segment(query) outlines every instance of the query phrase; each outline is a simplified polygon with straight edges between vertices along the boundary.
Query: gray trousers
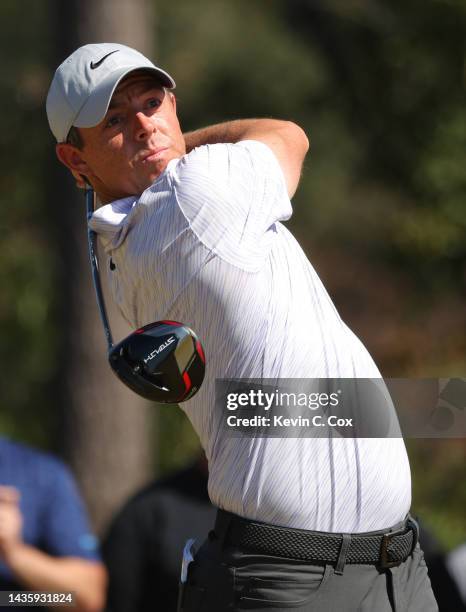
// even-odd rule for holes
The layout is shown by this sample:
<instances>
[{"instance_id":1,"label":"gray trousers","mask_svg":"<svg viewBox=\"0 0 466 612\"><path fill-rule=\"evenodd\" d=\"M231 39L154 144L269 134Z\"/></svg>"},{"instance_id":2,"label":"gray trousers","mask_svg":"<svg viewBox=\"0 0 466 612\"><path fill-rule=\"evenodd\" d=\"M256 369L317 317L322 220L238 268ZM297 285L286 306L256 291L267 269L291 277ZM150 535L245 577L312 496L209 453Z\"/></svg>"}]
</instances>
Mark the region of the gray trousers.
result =
<instances>
[{"instance_id":1,"label":"gray trousers","mask_svg":"<svg viewBox=\"0 0 466 612\"><path fill-rule=\"evenodd\" d=\"M345 564L342 574L336 573L332 564L311 564L307 562L242 551L232 546L224 547L221 537L211 532L207 540L196 554L189 568L187 582L180 591L179 611L188 612L284 611L309 612L438 612L438 607L433 594L423 554L418 544L407 560L397 567L380 570L373 565L357 564Z\"/></svg>"}]
</instances>

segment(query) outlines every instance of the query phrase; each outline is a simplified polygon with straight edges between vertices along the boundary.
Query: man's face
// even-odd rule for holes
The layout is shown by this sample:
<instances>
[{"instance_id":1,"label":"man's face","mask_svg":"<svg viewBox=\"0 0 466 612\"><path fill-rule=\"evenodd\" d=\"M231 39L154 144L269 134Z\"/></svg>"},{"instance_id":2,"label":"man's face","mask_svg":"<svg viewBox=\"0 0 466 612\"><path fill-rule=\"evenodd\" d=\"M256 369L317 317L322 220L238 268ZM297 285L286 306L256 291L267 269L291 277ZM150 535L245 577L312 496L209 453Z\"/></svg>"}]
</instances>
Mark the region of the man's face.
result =
<instances>
[{"instance_id":1,"label":"man's face","mask_svg":"<svg viewBox=\"0 0 466 612\"><path fill-rule=\"evenodd\" d=\"M175 97L165 92L151 74L135 72L121 82L113 95L107 114L101 123L91 128L79 128L84 145L79 154L82 159L83 167L74 171L85 175L103 202L111 201L125 196L142 194L164 170L171 159L178 158L186 152L184 140L176 113Z\"/></svg>"}]
</instances>

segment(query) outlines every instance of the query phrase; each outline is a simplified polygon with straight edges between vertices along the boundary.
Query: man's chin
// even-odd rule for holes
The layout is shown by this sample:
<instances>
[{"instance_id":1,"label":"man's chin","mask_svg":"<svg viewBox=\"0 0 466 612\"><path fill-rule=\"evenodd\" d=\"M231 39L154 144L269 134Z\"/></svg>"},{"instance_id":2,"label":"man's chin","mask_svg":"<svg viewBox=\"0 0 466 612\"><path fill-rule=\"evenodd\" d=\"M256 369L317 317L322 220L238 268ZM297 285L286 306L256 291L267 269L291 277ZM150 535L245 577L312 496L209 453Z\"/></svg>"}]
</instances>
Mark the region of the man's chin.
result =
<instances>
[{"instance_id":1,"label":"man's chin","mask_svg":"<svg viewBox=\"0 0 466 612\"><path fill-rule=\"evenodd\" d=\"M166 160L161 160L148 171L145 176L139 175L137 181L133 182L133 186L128 189L123 189L120 191L113 191L111 196L105 198L100 200L104 202L108 202L126 197L135 196L139 196L155 182L163 173L165 171L170 159Z\"/></svg>"},{"instance_id":2,"label":"man's chin","mask_svg":"<svg viewBox=\"0 0 466 612\"><path fill-rule=\"evenodd\" d=\"M148 176L147 183L146 187L143 189L146 189L156 181L165 171L170 160L161 160L157 163L156 167L152 169Z\"/></svg>"}]
</instances>

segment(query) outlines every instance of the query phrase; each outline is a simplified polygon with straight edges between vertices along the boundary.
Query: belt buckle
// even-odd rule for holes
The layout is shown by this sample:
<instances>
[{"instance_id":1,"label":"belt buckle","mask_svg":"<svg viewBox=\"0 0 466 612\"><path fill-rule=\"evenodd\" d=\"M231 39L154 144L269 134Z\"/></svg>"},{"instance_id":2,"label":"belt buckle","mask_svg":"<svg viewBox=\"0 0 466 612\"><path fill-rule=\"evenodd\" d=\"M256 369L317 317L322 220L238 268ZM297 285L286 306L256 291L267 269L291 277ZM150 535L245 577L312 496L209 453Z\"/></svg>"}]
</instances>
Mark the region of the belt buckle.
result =
<instances>
[{"instance_id":1,"label":"belt buckle","mask_svg":"<svg viewBox=\"0 0 466 612\"><path fill-rule=\"evenodd\" d=\"M380 560L378 566L379 568L384 569L395 567L399 566L403 560L389 560L389 554L388 547L391 541L394 537L403 535L407 533L411 528L408 522L406 525L398 530L383 535L382 538L380 553ZM415 534L413 534L413 541L415 541Z\"/></svg>"}]
</instances>

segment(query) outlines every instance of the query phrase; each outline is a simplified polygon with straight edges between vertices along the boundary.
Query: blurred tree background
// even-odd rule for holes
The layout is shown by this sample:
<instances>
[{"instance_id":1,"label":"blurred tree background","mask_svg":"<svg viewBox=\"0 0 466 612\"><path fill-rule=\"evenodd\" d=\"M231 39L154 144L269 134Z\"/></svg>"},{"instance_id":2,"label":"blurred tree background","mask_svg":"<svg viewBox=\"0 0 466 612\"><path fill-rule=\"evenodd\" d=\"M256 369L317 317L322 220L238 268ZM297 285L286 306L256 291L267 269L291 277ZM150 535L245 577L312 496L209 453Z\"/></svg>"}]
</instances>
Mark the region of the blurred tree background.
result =
<instances>
[{"instance_id":1,"label":"blurred tree background","mask_svg":"<svg viewBox=\"0 0 466 612\"><path fill-rule=\"evenodd\" d=\"M287 118L302 124L312 142L289 226L304 247L344 319L369 348L385 377L461 377L466 371L466 310L464 306L466 271L465 149L466 141L465 69L466 3L461 0L326 0L229 0L179 0L175 3L152 2L155 12L156 61L176 77L179 114L185 130L227 119L255 116ZM53 1L2 0L0 11L3 69L0 83L3 122L0 275L1 386L0 431L49 450L61 449L61 395L56 393L58 373L67 357L64 351L60 312L68 306L61 282L63 255L55 229L68 202L46 190L54 142L47 125L44 102L54 68L54 51L61 26L55 17ZM413 473L414 508L448 548L466 539L465 440L407 440ZM197 441L180 409L155 408L160 418L154 442L154 469L160 473L181 464L198 451ZM88 343L103 347L104 337L98 329Z\"/></svg>"}]
</instances>

